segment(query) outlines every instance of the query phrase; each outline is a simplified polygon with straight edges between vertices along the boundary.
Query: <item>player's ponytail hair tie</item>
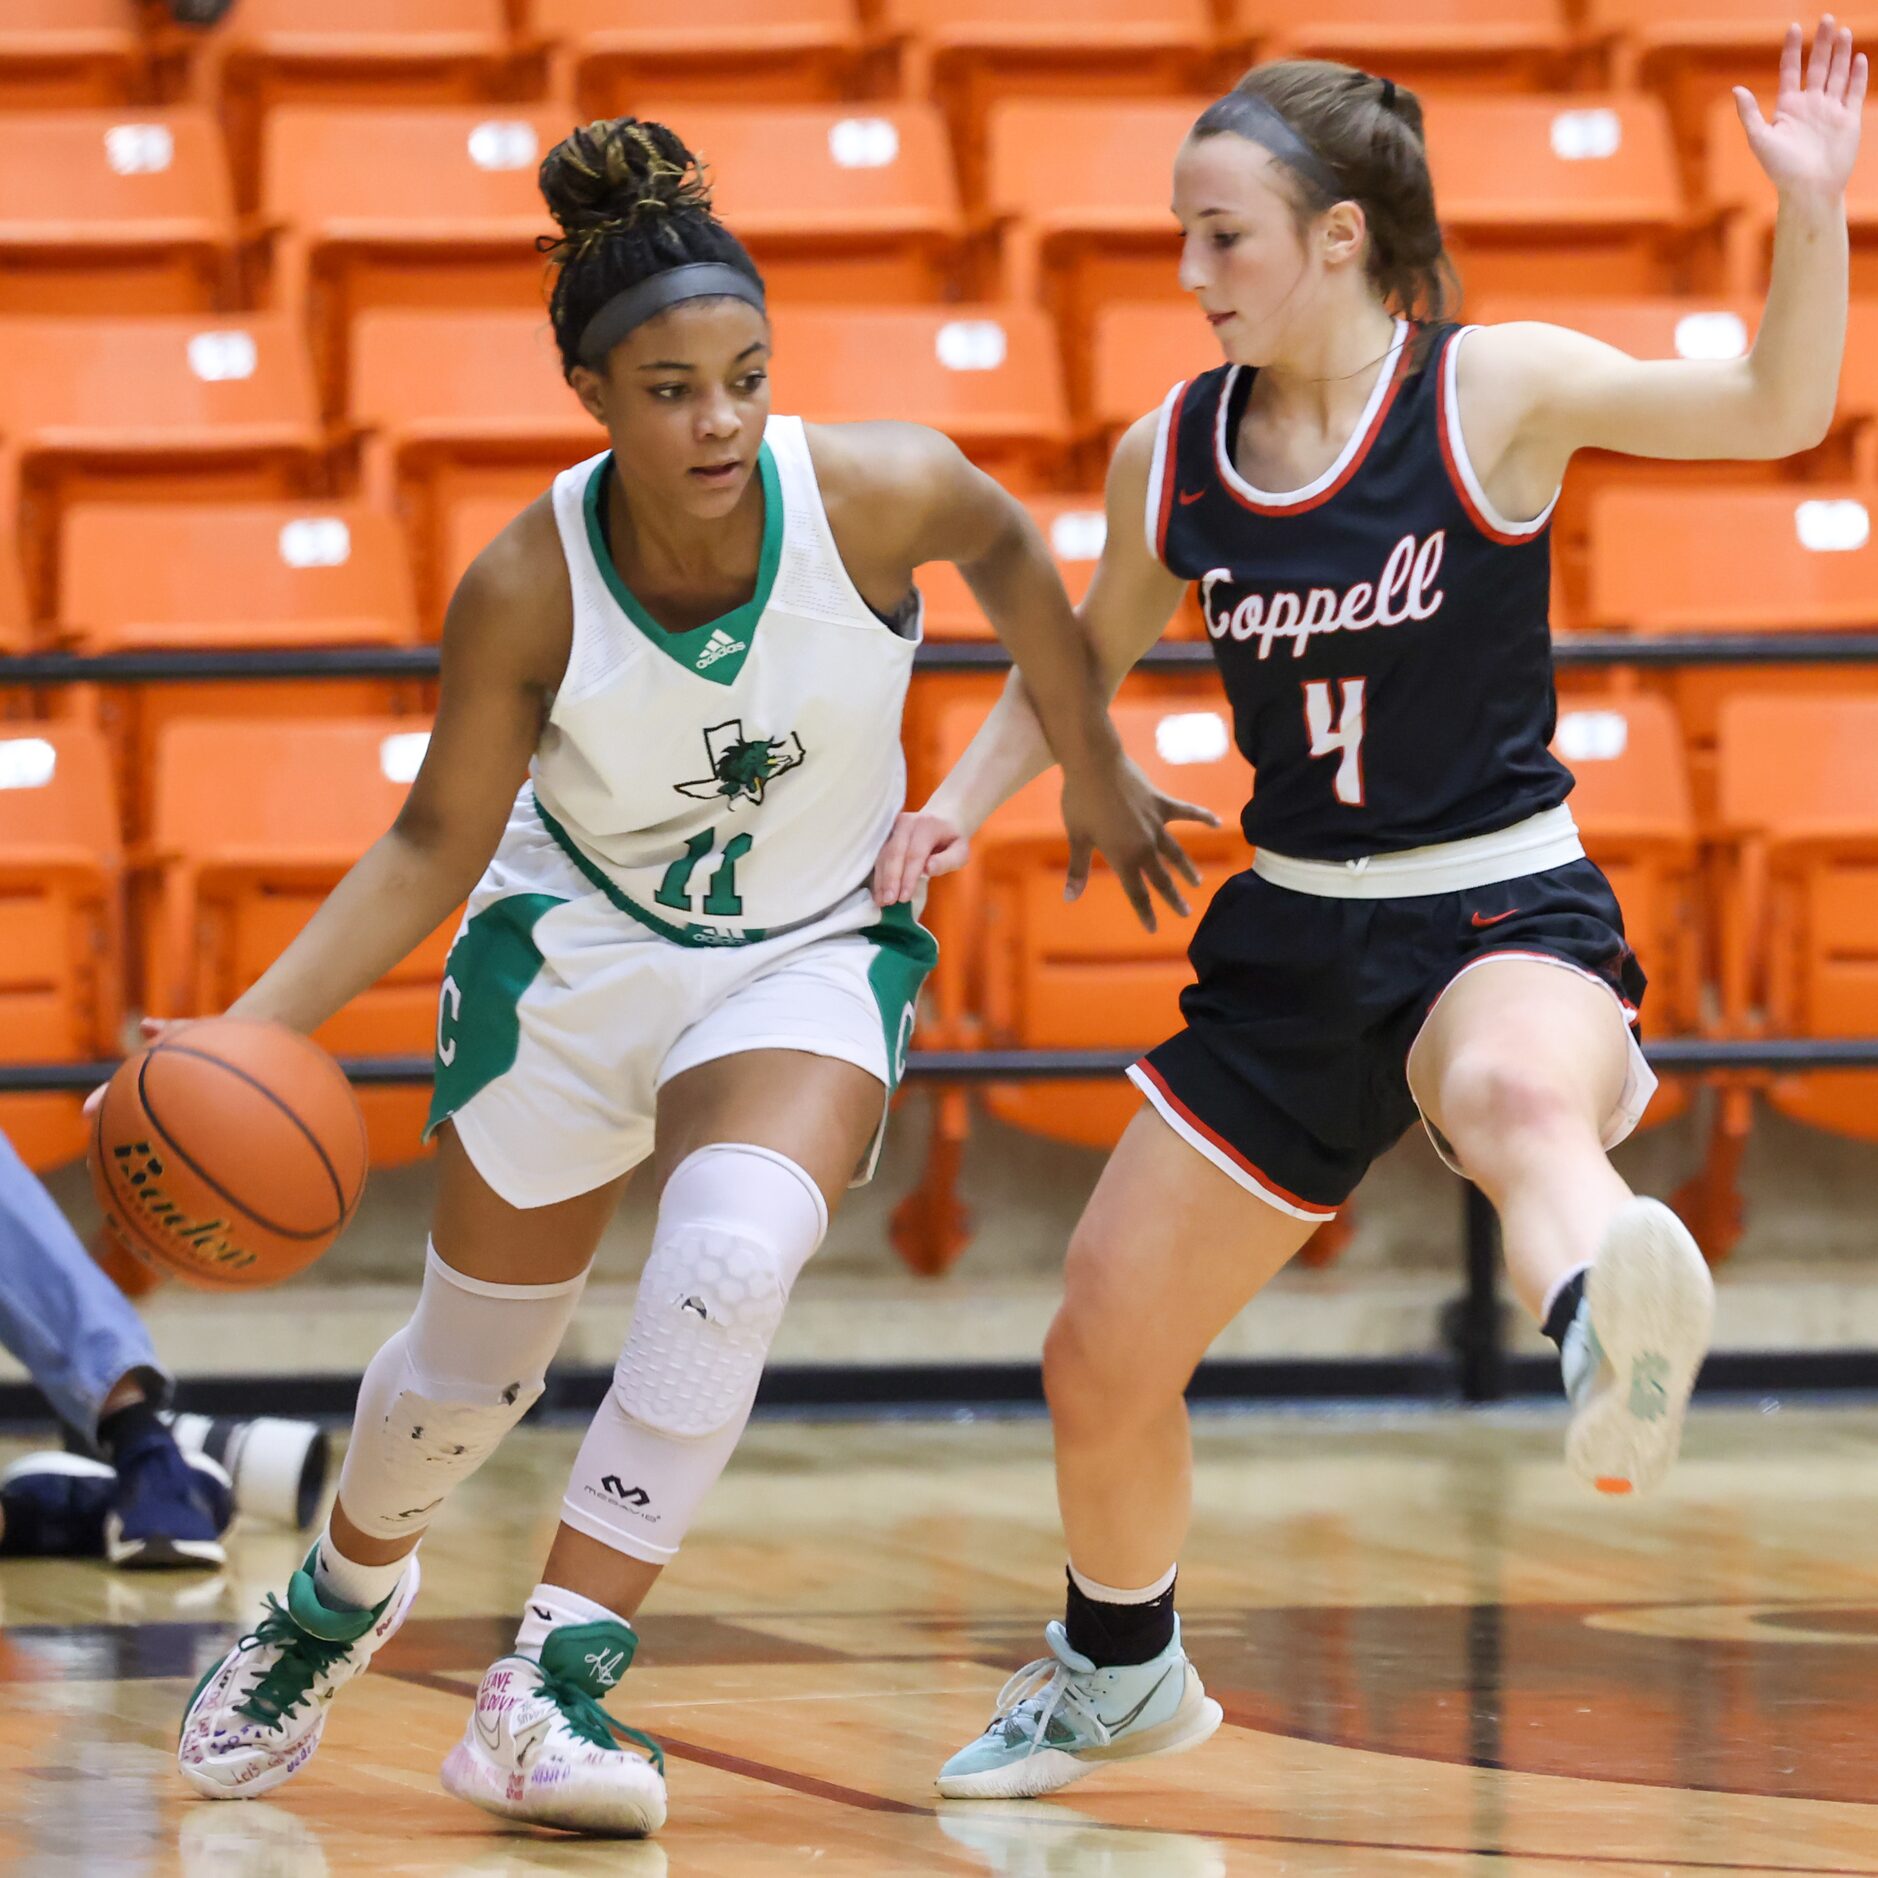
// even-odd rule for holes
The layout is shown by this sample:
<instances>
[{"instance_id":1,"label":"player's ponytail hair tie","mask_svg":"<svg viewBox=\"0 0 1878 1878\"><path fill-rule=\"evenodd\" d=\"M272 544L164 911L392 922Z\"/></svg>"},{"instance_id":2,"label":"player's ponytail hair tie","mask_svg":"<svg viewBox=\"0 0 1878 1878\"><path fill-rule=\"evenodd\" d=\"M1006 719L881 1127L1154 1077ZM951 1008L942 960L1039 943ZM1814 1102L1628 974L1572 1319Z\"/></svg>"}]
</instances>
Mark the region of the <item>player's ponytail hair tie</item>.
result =
<instances>
[{"instance_id":1,"label":"player's ponytail hair tie","mask_svg":"<svg viewBox=\"0 0 1878 1878\"><path fill-rule=\"evenodd\" d=\"M1386 112L1393 114L1396 106L1397 88L1394 81L1386 77L1381 77L1378 81L1381 87L1380 102L1382 109Z\"/></svg>"}]
</instances>

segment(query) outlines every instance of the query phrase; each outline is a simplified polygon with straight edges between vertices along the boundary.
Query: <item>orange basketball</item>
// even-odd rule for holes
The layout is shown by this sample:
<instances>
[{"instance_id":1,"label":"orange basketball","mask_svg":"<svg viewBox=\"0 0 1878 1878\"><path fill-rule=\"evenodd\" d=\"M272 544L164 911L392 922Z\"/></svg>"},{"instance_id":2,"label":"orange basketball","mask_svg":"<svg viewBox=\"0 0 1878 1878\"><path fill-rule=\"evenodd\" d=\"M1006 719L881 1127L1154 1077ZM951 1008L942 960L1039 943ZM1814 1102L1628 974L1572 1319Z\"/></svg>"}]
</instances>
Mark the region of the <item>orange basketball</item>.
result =
<instances>
[{"instance_id":1,"label":"orange basketball","mask_svg":"<svg viewBox=\"0 0 1878 1878\"><path fill-rule=\"evenodd\" d=\"M363 1118L349 1085L335 1061L307 1037L276 1024L221 1018L188 1024L127 1059L113 1077L95 1114L89 1161L93 1183L110 1231L142 1260L166 1274L208 1289L255 1289L278 1283L309 1265L330 1247L356 1208L366 1179L367 1149Z\"/></svg>"}]
</instances>

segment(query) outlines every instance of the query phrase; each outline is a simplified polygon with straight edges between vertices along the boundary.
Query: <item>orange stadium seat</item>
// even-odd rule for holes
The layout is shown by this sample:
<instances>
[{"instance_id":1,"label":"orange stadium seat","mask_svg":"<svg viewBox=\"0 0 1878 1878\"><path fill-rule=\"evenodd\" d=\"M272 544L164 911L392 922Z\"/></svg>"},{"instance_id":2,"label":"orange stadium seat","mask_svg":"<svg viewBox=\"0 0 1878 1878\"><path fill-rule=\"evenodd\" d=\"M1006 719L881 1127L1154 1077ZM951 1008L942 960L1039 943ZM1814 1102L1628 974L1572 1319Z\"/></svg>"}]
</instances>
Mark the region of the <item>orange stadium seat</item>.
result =
<instances>
[{"instance_id":1,"label":"orange stadium seat","mask_svg":"<svg viewBox=\"0 0 1878 1878\"><path fill-rule=\"evenodd\" d=\"M1734 845L1725 901L1723 1015L1731 1033L1821 1037L1878 1035L1878 763L1878 698L1740 698L1725 705L1720 724L1720 814ZM1773 1108L1810 1126L1868 1141L1878 1139L1878 1079L1870 1071L1784 1074L1758 1080Z\"/></svg>"},{"instance_id":2,"label":"orange stadium seat","mask_svg":"<svg viewBox=\"0 0 1878 1878\"><path fill-rule=\"evenodd\" d=\"M1003 293L1016 301L1041 301L1053 310L1062 332L1073 408L1087 409L1090 340L1097 308L1117 299L1183 298L1178 279L1179 236L1169 205L1173 158L1207 98L1193 97L1154 100L1008 101L994 106L989 115L988 205L999 243Z\"/></svg>"},{"instance_id":3,"label":"orange stadium seat","mask_svg":"<svg viewBox=\"0 0 1878 1878\"><path fill-rule=\"evenodd\" d=\"M985 715L1005 682L999 674L928 671L916 682L909 697L904 733L909 773L909 800L924 800L958 752L945 744L947 727ZM1042 533L1071 602L1079 602L1087 590L1102 551L1107 528L1103 495L1091 494L1032 497L1026 505ZM932 642L993 642L997 637L961 573L949 562L922 566L917 577L925 601L924 632ZM1205 634L1191 587L1166 631L1167 639L1202 640ZM1184 681L1155 675L1138 675L1129 681L1129 696L1147 700L1188 688Z\"/></svg>"},{"instance_id":4,"label":"orange stadium seat","mask_svg":"<svg viewBox=\"0 0 1878 1878\"><path fill-rule=\"evenodd\" d=\"M772 314L774 407L820 422L849 422L891 416L931 425L949 434L969 456L1015 486L1038 487L1058 468L1068 444L1068 421L1054 339L1046 317L1024 305L955 305L944 307L805 307L784 303Z\"/></svg>"},{"instance_id":5,"label":"orange stadium seat","mask_svg":"<svg viewBox=\"0 0 1878 1878\"><path fill-rule=\"evenodd\" d=\"M390 107L473 102L501 95L511 55L504 0L240 0L196 52L191 82L197 99L222 111L235 155L242 209L254 208L262 125L271 111L295 104Z\"/></svg>"},{"instance_id":6,"label":"orange stadium seat","mask_svg":"<svg viewBox=\"0 0 1878 1878\"><path fill-rule=\"evenodd\" d=\"M1419 0L1411 7L1390 4L1390 0L1317 0L1307 11L1278 0L1231 0L1226 38L1242 59L1326 58L1380 73L1422 93L1461 87L1502 91L1560 86L1567 81L1572 38L1562 0Z\"/></svg>"},{"instance_id":7,"label":"orange stadium seat","mask_svg":"<svg viewBox=\"0 0 1878 1878\"><path fill-rule=\"evenodd\" d=\"M674 99L693 98L735 103L818 102L856 95L863 47L855 0L693 0L680 10L661 0L529 0L526 37L548 52L550 95L570 101L583 119L623 114L646 91Z\"/></svg>"},{"instance_id":8,"label":"orange stadium seat","mask_svg":"<svg viewBox=\"0 0 1878 1878\"><path fill-rule=\"evenodd\" d=\"M1472 293L1646 293L1666 289L1686 219L1667 117L1659 102L1641 95L1587 93L1492 97L1464 95L1445 98L1428 114L1427 137L1438 205L1466 286Z\"/></svg>"},{"instance_id":9,"label":"orange stadium seat","mask_svg":"<svg viewBox=\"0 0 1878 1878\"><path fill-rule=\"evenodd\" d=\"M151 859L158 872L158 897L147 935L147 1002L154 1015L174 1016L221 1009L259 976L316 910L328 890L395 819L423 753L428 729L417 719L369 718L326 722L256 719L237 724L180 720L167 726L160 741ZM315 1033L320 1043L341 1054L428 1052L434 1035L436 1003L455 915L386 976ZM375 1161L390 1165L416 1157L428 1093L419 1089L370 1088L359 1091Z\"/></svg>"},{"instance_id":10,"label":"orange stadium seat","mask_svg":"<svg viewBox=\"0 0 1878 1878\"><path fill-rule=\"evenodd\" d=\"M121 856L107 750L94 729L67 723L0 727L0 1033L8 1060L34 1063L80 1061L115 1053L122 1013ZM79 1097L60 1094L0 1095L0 1127L29 1166L45 1170L82 1154L86 1136Z\"/></svg>"},{"instance_id":11,"label":"orange stadium seat","mask_svg":"<svg viewBox=\"0 0 1878 1878\"><path fill-rule=\"evenodd\" d=\"M140 109L0 113L0 313L113 312L129 304L142 312L186 311L228 304L232 289L235 228L226 164L218 129L205 112Z\"/></svg>"},{"instance_id":12,"label":"orange stadium seat","mask_svg":"<svg viewBox=\"0 0 1878 1878\"><path fill-rule=\"evenodd\" d=\"M60 634L85 652L396 645L416 642L416 617L403 535L391 515L352 503L82 506L68 513L62 539ZM118 762L127 833L134 840L143 832L152 796L154 752L163 727L172 719L368 715L415 708L422 690L417 682L348 677L334 680L173 682L102 687L86 702L110 737Z\"/></svg>"},{"instance_id":13,"label":"orange stadium seat","mask_svg":"<svg viewBox=\"0 0 1878 1878\"><path fill-rule=\"evenodd\" d=\"M640 115L670 124L707 164L716 189L715 207L757 259L775 302L942 299L953 282L963 230L954 166L942 119L926 102L751 106L674 102L641 101Z\"/></svg>"},{"instance_id":14,"label":"orange stadium seat","mask_svg":"<svg viewBox=\"0 0 1878 1878\"><path fill-rule=\"evenodd\" d=\"M1727 125L1709 116L1737 83L1750 88L1769 109L1776 86L1780 45L1789 20L1802 16L1773 0L1647 0L1585 0L1582 34L1586 42L1606 57L1611 81L1619 89L1646 89L1664 98L1672 113L1678 141L1687 157L1699 158L1711 122L1740 139L1730 103ZM1856 4L1834 9L1838 22L1851 27L1860 44L1870 45L1878 35L1878 12Z\"/></svg>"},{"instance_id":15,"label":"orange stadium seat","mask_svg":"<svg viewBox=\"0 0 1878 1878\"><path fill-rule=\"evenodd\" d=\"M1700 1028L1706 964L1698 887L1699 842L1688 758L1674 713L1662 699L1640 694L1562 710L1553 747L1576 777L1570 805L1590 858L1607 874L1623 910L1626 936L1643 963L1649 982L1646 1022L1650 1035L1688 1034ZM1655 1126L1686 1111L1692 1094L1686 1079L1665 1080L1647 1112L1644 1125Z\"/></svg>"},{"instance_id":16,"label":"orange stadium seat","mask_svg":"<svg viewBox=\"0 0 1878 1878\"><path fill-rule=\"evenodd\" d=\"M1591 511L1589 625L1595 629L1657 634L1878 630L1878 543L1872 540L1871 491L1828 483L1737 490L1613 489L1599 496ZM1813 695L1878 690L1878 668L1758 665L1750 667L1689 666L1654 677L1674 700L1696 759L1700 804L1710 804L1719 715L1732 696L1794 693Z\"/></svg>"},{"instance_id":17,"label":"orange stadium seat","mask_svg":"<svg viewBox=\"0 0 1878 1878\"><path fill-rule=\"evenodd\" d=\"M35 637L19 561L17 542L9 531L0 531L0 657L21 654L32 648ZM0 716L6 715L4 705L0 705Z\"/></svg>"},{"instance_id":18,"label":"orange stadium seat","mask_svg":"<svg viewBox=\"0 0 1878 1878\"><path fill-rule=\"evenodd\" d=\"M1208 0L885 0L879 30L899 59L902 96L931 98L946 111L959 151L967 200L975 209L983 200L985 128L988 110L1001 98L1055 96L1087 101L1093 96L1156 96L1206 88L1214 36Z\"/></svg>"},{"instance_id":19,"label":"orange stadium seat","mask_svg":"<svg viewBox=\"0 0 1878 1878\"><path fill-rule=\"evenodd\" d=\"M363 479L367 495L380 506L402 513L413 549L420 617L433 632L440 623L454 551L446 549L452 512L459 503L485 498L506 502L511 515L544 492L558 471L606 447L606 439L566 385L551 334L540 312L437 312L396 310L363 314L354 326L350 421L363 439Z\"/></svg>"},{"instance_id":20,"label":"orange stadium seat","mask_svg":"<svg viewBox=\"0 0 1878 1878\"><path fill-rule=\"evenodd\" d=\"M1026 505L1045 539L1071 602L1079 602L1086 592L1103 549L1106 533L1106 516L1102 491L1080 494L1031 497ZM956 566L941 562L922 567L917 577L925 598L925 636L936 641L991 641L996 635ZM1204 629L1191 593L1169 629L1170 637L1203 638Z\"/></svg>"},{"instance_id":21,"label":"orange stadium seat","mask_svg":"<svg viewBox=\"0 0 1878 1878\"><path fill-rule=\"evenodd\" d=\"M56 610L54 544L60 511L76 499L224 499L291 494L314 487L324 472L324 447L305 348L294 325L276 315L173 315L139 319L10 319L0 324L0 490L0 514L19 496L28 598L38 618Z\"/></svg>"},{"instance_id":22,"label":"orange stadium seat","mask_svg":"<svg viewBox=\"0 0 1878 1878\"><path fill-rule=\"evenodd\" d=\"M9 0L0 19L0 108L44 109L102 107L125 102L144 93L147 76L137 0Z\"/></svg>"},{"instance_id":23,"label":"orange stadium seat","mask_svg":"<svg viewBox=\"0 0 1878 1878\"><path fill-rule=\"evenodd\" d=\"M511 492L469 493L450 502L443 515L439 567L431 589L431 614L425 617L425 631L430 638L440 635L444 610L472 561L546 487L545 483L531 492L519 489ZM596 438L595 448L604 447L604 438Z\"/></svg>"},{"instance_id":24,"label":"orange stadium seat","mask_svg":"<svg viewBox=\"0 0 1878 1878\"><path fill-rule=\"evenodd\" d=\"M1162 906L1157 934L1142 930L1112 874L1099 868L1080 902L1068 908L1061 894L1067 848L1059 813L1060 778L1041 777L993 816L976 838L983 1041L988 1045L1042 1048L1148 1047L1179 1027L1178 993L1192 978L1186 955L1197 914L1227 877L1251 863L1237 820L1251 789L1250 772L1232 744L1229 718L1216 686L1202 683L1182 701L1118 702L1113 714L1128 752L1160 788L1213 809L1222 819L1219 831L1183 823L1179 836L1203 874L1203 886L1187 890L1196 915L1183 921ZM1094 1147L1112 1146L1140 1099L1126 1083L1027 1083L986 1085L983 1102L991 1114L1033 1132Z\"/></svg>"},{"instance_id":25,"label":"orange stadium seat","mask_svg":"<svg viewBox=\"0 0 1878 1878\"><path fill-rule=\"evenodd\" d=\"M1756 295L1765 287L1776 208L1774 187L1756 160L1740 128L1733 100L1724 97L1713 112L1706 180L1706 205L1719 220L1722 276L1728 291ZM1853 293L1878 294L1878 183L1869 164L1856 164L1846 190L1845 207L1851 242L1851 282ZM1878 104L1867 104L1863 116L1862 138L1878 137Z\"/></svg>"},{"instance_id":26,"label":"orange stadium seat","mask_svg":"<svg viewBox=\"0 0 1878 1878\"><path fill-rule=\"evenodd\" d=\"M1553 527L1572 615L1581 619L1587 605L1589 517L1598 495L1607 489L1641 487L1696 489L1759 486L1791 480L1796 474L1869 477L1878 465L1878 302L1853 300L1834 433L1820 450L1786 462L1673 462L1594 451L1581 452L1573 459ZM1582 331L1638 358L1728 359L1746 355L1759 319L1759 302L1743 296L1484 297L1477 310L1479 318L1496 323L1539 319Z\"/></svg>"},{"instance_id":27,"label":"orange stadium seat","mask_svg":"<svg viewBox=\"0 0 1878 1878\"><path fill-rule=\"evenodd\" d=\"M1078 495L1034 497L1026 504L1049 547L1054 563L1072 602L1081 600L1100 557L1106 531L1103 495L1099 491ZM917 578L925 599L924 631L926 638L937 641L993 641L996 635L961 573L953 564L941 562L921 567Z\"/></svg>"},{"instance_id":28,"label":"orange stadium seat","mask_svg":"<svg viewBox=\"0 0 1878 1878\"><path fill-rule=\"evenodd\" d=\"M1221 364L1220 347L1192 301L1117 302L1100 308L1095 315L1090 403L1083 415L1098 440L1103 468L1123 433L1140 417L1158 410L1174 385Z\"/></svg>"},{"instance_id":29,"label":"orange stadium seat","mask_svg":"<svg viewBox=\"0 0 1878 1878\"><path fill-rule=\"evenodd\" d=\"M347 326L363 310L384 306L500 306L541 309L546 265L535 244L551 227L536 184L539 162L569 127L563 114L541 107L367 111L286 110L271 117L266 136L264 215L273 246L272 302L289 313L306 308L327 411L344 408Z\"/></svg>"}]
</instances>

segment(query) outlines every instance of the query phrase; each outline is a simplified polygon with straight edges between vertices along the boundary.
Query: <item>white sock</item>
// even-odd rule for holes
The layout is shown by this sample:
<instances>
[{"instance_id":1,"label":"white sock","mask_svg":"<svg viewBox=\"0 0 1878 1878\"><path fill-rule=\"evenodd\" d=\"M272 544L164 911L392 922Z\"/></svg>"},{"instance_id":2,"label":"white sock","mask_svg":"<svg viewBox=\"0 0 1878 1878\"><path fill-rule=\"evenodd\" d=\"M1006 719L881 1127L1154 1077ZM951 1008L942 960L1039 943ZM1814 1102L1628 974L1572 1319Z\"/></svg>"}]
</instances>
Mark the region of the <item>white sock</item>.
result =
<instances>
[{"instance_id":1,"label":"white sock","mask_svg":"<svg viewBox=\"0 0 1878 1878\"><path fill-rule=\"evenodd\" d=\"M410 1554L384 1565L369 1565L353 1561L336 1550L329 1525L322 1532L313 1550L312 1574L315 1590L321 1603L329 1609L373 1609L390 1596L407 1570Z\"/></svg>"},{"instance_id":2,"label":"white sock","mask_svg":"<svg viewBox=\"0 0 1878 1878\"><path fill-rule=\"evenodd\" d=\"M1138 1589L1120 1589L1099 1583L1079 1572L1072 1563L1068 1568L1070 1577L1084 1597L1093 1602L1115 1605L1133 1605L1149 1603L1166 1594L1174 1586L1178 1566L1172 1566L1152 1584Z\"/></svg>"},{"instance_id":3,"label":"white sock","mask_svg":"<svg viewBox=\"0 0 1878 1878\"><path fill-rule=\"evenodd\" d=\"M540 1583L528 1597L512 1654L539 1662L541 1650L551 1632L565 1625L610 1621L631 1627L629 1621L608 1608L575 1592L556 1585Z\"/></svg>"}]
</instances>

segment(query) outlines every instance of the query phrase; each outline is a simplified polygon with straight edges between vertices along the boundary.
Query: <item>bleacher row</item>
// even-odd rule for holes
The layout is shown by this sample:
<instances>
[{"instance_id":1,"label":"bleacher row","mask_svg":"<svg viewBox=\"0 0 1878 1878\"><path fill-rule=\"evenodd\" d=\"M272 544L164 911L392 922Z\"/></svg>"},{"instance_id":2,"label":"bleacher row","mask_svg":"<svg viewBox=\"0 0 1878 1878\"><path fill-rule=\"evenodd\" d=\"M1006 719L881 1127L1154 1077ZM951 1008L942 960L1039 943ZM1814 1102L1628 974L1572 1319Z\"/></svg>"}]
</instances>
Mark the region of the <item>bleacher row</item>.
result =
<instances>
[{"instance_id":1,"label":"bleacher row","mask_svg":"<svg viewBox=\"0 0 1878 1878\"><path fill-rule=\"evenodd\" d=\"M72 720L13 725L0 735L0 1030L9 1060L59 1062L113 1053L132 1002L164 1017L221 1009L276 956L358 854L390 824L424 752L421 717L269 718L177 718L156 739L151 823L140 842L122 841L109 748L96 727ZM1581 704L1562 713L1556 745L1579 779L1572 803L1590 851L1611 876L1651 978L1650 1021L1655 1034L1836 1036L1878 1032L1878 698L1736 696L1719 711L1714 815L1699 821L1686 745L1668 702L1642 694ZM1134 1048L1174 1028L1192 922L1165 916L1155 935L1141 931L1111 875L1099 872L1084 900L1066 910L1059 889L1066 852L1051 778L1020 793L978 836L972 869L937 885L928 916L945 953L919 1036L924 1047ZM1138 679L1116 710L1127 748L1161 787L1214 809L1223 827L1184 834L1206 880L1196 905L1251 858L1235 826L1250 781L1210 681ZM320 1039L342 1054L428 1051L453 916L389 976L328 1024ZM981 1099L1001 1119L1056 1138L1108 1146L1133 1108L1132 1092L1111 1083L987 1085ZM1874 1130L1868 1077L1833 1072L1729 1080L1736 1109L1757 1084L1782 1111L1812 1125L1868 1138ZM32 1164L51 1166L83 1150L76 1099L63 1095L0 1096L0 1123ZM416 1155L424 1091L364 1089L374 1159L389 1165ZM983 719L984 694L954 693L937 713L936 755L950 762ZM1670 1078L1645 1125L1672 1120L1690 1105L1689 1084ZM954 1095L939 1118L940 1142L956 1148L967 1109Z\"/></svg>"},{"instance_id":2,"label":"bleacher row","mask_svg":"<svg viewBox=\"0 0 1878 1878\"><path fill-rule=\"evenodd\" d=\"M575 120L624 108L668 119L711 163L721 209L767 270L775 309L774 407L832 422L890 413L939 426L1029 502L1074 595L1102 548L1101 471L1119 430L1217 354L1176 285L1167 170L1192 116L1254 56L1332 55L1423 88L1438 192L1475 319L1549 317L1646 356L1740 357L1764 286L1773 197L1746 159L1727 85L1769 90L1784 13L1761 0L1321 0L1309 10L1264 0L337 0L241 0L213 33L182 33L137 0L10 0L0 12L0 514L0 652L400 646L433 639L461 568L555 472L603 442L564 386L543 314L537 162ZM0 673L0 1059L55 1062L115 1051L124 1011L217 1009L251 980L393 812L421 751L431 686L376 678L10 688ZM1871 668L1568 672L1560 734L1592 851L1613 872L1649 970L1655 1033L1865 1035L1878 1029L1878 683ZM1823 446L1793 463L1669 466L1590 456L1577 465L1555 526L1559 629L1653 635L1878 629L1870 518L1878 477L1877 172L1854 181L1854 310L1838 417ZM1172 1024L1189 923L1143 936L1106 878L1066 917L1054 799L1040 784L1007 808L930 911L946 950L920 1038L928 1046L1137 1046ZM1171 787L1221 810L1229 832L1194 841L1210 881L1247 861L1232 825L1247 786L1210 676L1135 678L1121 708L1130 749ZM427 1050L448 926L324 1033L341 1052ZM1001 1084L974 1098L1018 1125L1096 1145L1112 1139L1132 1098L1106 1085ZM1730 1078L1722 1130L1738 1154L1749 1086L1816 1126L1878 1136L1869 1076ZM921 673L905 736L917 800L984 713L994 677ZM0 1121L39 1166L79 1152L83 1132L70 1097L9 1096ZM989 634L953 569L922 573L933 640ZM414 1153L419 1092L365 1091L378 1158ZM956 1090L940 1103L940 1175L970 1106ZM1660 1097L1652 1123L1688 1107L1684 1084ZM1205 637L1190 604L1171 634Z\"/></svg>"}]
</instances>

